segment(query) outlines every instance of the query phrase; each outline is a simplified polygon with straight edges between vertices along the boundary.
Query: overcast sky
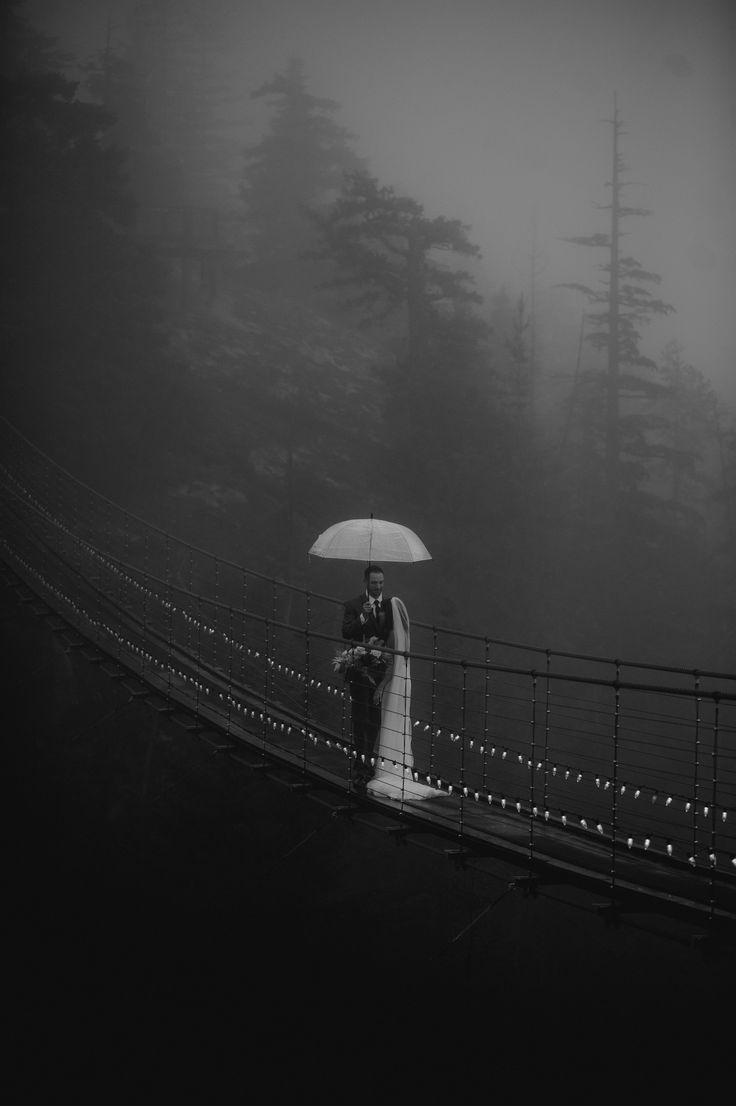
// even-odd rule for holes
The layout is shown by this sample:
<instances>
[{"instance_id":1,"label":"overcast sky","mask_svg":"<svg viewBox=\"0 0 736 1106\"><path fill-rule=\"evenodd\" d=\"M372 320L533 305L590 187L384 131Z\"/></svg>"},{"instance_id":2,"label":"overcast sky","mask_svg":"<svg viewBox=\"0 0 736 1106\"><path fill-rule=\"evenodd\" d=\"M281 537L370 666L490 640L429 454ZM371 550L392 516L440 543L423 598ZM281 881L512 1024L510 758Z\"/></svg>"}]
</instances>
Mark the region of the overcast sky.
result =
<instances>
[{"instance_id":1,"label":"overcast sky","mask_svg":"<svg viewBox=\"0 0 736 1106\"><path fill-rule=\"evenodd\" d=\"M631 250L645 267L662 275L661 297L677 307L677 314L649 329L645 350L655 357L670 337L683 343L686 357L718 384L730 400L736 398L736 96L736 15L720 0L229 0L209 0L209 12L228 11L231 60L248 90L258 86L296 54L304 58L311 92L335 98L343 106L338 120L357 134L356 148L381 180L425 203L428 213L460 218L472 226L471 238L483 248L485 269L494 285L503 281L512 293L528 290L533 213L541 262L540 286L594 276L593 265L604 258L559 242L563 236L606 230L606 215L594 206L609 202L605 182L610 179L610 119L614 89L626 131L621 150L636 184L627 191L627 203L652 209L651 217L629 221ZM77 54L102 44L108 10L119 26L125 0L35 0L27 6Z\"/></svg>"}]
</instances>

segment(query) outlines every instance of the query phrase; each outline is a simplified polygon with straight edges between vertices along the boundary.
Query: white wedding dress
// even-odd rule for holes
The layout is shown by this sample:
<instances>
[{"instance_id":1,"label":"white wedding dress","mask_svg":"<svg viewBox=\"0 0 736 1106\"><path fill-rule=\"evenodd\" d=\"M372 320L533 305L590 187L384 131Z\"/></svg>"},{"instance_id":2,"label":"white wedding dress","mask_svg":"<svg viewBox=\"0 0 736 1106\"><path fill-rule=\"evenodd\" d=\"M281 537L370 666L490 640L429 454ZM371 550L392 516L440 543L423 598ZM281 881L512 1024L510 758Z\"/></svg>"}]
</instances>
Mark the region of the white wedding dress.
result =
<instances>
[{"instance_id":1,"label":"white wedding dress","mask_svg":"<svg viewBox=\"0 0 736 1106\"><path fill-rule=\"evenodd\" d=\"M384 685L382 700L381 726L376 753L375 774L366 786L367 794L407 801L413 801L442 797L443 791L418 782L414 777L414 766L412 744L410 660L401 653L408 653L410 640L408 612L402 600L394 597L391 601L393 614L393 647L396 651L390 673Z\"/></svg>"}]
</instances>

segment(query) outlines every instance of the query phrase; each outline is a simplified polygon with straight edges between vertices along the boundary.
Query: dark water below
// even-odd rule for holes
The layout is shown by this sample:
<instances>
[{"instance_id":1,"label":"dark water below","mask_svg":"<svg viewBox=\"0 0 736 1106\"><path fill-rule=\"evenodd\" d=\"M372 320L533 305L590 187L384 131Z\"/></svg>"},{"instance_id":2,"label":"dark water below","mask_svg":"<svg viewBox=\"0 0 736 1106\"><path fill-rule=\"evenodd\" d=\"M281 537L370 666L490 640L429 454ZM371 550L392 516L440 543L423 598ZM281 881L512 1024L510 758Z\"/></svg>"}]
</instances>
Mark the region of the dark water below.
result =
<instances>
[{"instance_id":1,"label":"dark water below","mask_svg":"<svg viewBox=\"0 0 736 1106\"><path fill-rule=\"evenodd\" d=\"M372 1085L382 1097L408 1075L415 1091L445 1083L475 1095L494 1087L574 1090L572 1102L602 1097L617 1075L701 1085L704 1059L709 1076L730 1058L736 972L732 954L702 951L696 927L639 917L606 927L589 893L562 886L544 888L536 898L508 888L518 869L506 864L459 870L443 856L341 817L256 770L217 754L200 739L135 700L77 652L65 652L61 639L2 583L5 757L9 775L5 911L10 933L7 943L16 1102L46 1101L47 1088L69 1087L105 1103L131 1082L141 1102L160 1081L169 1091L156 1101L179 1101L175 1087L200 1087L196 1101L240 1101L264 1078L270 1097L296 1093L340 1101Z\"/></svg>"}]
</instances>

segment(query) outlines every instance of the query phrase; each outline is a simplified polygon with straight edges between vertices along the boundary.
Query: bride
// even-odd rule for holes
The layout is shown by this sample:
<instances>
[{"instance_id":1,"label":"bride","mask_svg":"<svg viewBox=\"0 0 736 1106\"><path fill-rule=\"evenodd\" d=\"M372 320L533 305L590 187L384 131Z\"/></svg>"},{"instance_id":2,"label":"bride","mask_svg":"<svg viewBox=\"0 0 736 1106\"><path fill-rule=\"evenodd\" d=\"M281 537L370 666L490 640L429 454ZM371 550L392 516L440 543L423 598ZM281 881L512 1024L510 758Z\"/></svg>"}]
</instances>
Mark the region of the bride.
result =
<instances>
[{"instance_id":1,"label":"bride","mask_svg":"<svg viewBox=\"0 0 736 1106\"><path fill-rule=\"evenodd\" d=\"M392 655L383 679L376 687L373 697L374 703L381 705L381 723L374 775L365 788L369 794L405 800L418 800L441 797L443 792L414 780L412 742L410 661L407 655L410 647L410 633L408 612L402 600L392 596L393 628L387 642L388 647L397 651Z\"/></svg>"}]
</instances>

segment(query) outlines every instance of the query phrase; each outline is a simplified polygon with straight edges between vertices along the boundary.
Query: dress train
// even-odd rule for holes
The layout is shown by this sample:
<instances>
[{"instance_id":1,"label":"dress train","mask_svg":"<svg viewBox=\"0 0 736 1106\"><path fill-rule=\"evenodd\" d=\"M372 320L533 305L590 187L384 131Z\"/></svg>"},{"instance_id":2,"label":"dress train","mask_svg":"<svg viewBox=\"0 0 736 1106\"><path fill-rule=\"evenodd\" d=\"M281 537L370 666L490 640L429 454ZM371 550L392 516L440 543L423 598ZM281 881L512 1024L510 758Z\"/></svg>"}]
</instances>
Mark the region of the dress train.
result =
<instances>
[{"instance_id":1,"label":"dress train","mask_svg":"<svg viewBox=\"0 0 736 1106\"><path fill-rule=\"evenodd\" d=\"M402 601L394 597L391 601L393 608L395 649L391 672L386 681L382 699L381 725L376 753L376 771L366 788L368 794L406 801L419 801L443 796L442 790L417 782L413 773L412 728L410 715L411 697L410 661L408 657L401 654L409 649L409 622L406 608Z\"/></svg>"}]
</instances>

